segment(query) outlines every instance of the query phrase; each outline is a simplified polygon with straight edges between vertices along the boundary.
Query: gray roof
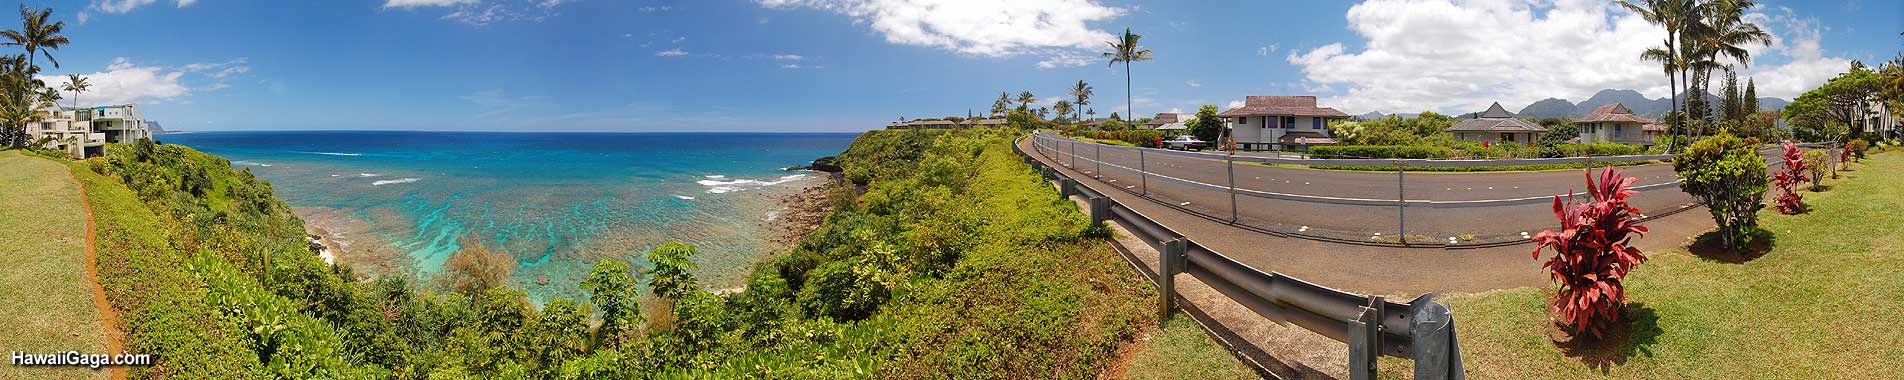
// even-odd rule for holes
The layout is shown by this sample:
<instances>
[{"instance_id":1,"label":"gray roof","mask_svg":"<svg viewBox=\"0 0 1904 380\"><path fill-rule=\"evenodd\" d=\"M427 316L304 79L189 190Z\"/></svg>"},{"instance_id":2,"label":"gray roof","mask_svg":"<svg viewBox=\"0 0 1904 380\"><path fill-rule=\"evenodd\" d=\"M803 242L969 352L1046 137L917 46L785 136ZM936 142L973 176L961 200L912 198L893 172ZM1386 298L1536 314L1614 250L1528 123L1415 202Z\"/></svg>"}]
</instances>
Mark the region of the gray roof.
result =
<instances>
[{"instance_id":1,"label":"gray roof","mask_svg":"<svg viewBox=\"0 0 1904 380\"><path fill-rule=\"evenodd\" d=\"M1523 119L1515 118L1497 102L1476 118L1463 121L1445 130L1451 132L1546 132L1547 129L1535 123Z\"/></svg>"}]
</instances>

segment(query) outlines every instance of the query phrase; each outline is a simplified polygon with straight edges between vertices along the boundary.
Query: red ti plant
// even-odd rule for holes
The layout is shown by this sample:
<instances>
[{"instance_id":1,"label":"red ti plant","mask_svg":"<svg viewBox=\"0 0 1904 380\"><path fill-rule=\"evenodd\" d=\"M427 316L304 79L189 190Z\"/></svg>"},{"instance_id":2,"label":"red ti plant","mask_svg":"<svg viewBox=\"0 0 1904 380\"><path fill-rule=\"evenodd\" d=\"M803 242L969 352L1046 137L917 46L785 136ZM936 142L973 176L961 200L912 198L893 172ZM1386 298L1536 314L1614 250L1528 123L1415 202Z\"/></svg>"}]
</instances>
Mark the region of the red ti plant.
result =
<instances>
[{"instance_id":1,"label":"red ti plant","mask_svg":"<svg viewBox=\"0 0 1904 380\"><path fill-rule=\"evenodd\" d=\"M1643 235L1648 227L1638 225L1640 209L1629 206L1626 198L1637 193L1629 188L1638 178L1624 177L1622 170L1610 167L1602 171L1600 182L1594 183L1590 169L1585 173L1591 201L1582 203L1574 200L1570 193L1565 204L1558 195L1554 197L1553 212L1561 224L1561 231L1546 230L1531 238L1538 244L1532 255L1538 260L1542 249L1552 248L1557 254L1543 264L1559 287L1550 307L1550 318L1576 336L1589 335L1596 339L1601 338L1608 327L1619 320L1624 298L1622 279L1638 264L1646 260L1641 251L1628 245L1633 237Z\"/></svg>"},{"instance_id":2,"label":"red ti plant","mask_svg":"<svg viewBox=\"0 0 1904 380\"><path fill-rule=\"evenodd\" d=\"M1775 199L1779 212L1790 215L1803 212L1804 207L1801 195L1794 191L1795 186L1806 181L1810 180L1805 173L1807 166L1803 159L1803 152L1793 143L1788 141L1782 144L1783 152L1781 158L1785 168L1774 174L1774 184L1781 192Z\"/></svg>"}]
</instances>

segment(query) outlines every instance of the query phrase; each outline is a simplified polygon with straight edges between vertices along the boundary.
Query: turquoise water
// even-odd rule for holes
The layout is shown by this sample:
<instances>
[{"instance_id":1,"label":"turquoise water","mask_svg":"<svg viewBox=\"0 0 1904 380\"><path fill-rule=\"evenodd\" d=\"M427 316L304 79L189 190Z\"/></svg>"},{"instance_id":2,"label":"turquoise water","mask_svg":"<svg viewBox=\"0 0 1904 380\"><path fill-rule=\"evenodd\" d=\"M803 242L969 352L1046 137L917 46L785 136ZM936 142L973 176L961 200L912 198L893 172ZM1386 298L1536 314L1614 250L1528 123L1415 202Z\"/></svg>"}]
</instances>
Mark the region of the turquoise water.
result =
<instances>
[{"instance_id":1,"label":"turquoise water","mask_svg":"<svg viewBox=\"0 0 1904 380\"><path fill-rule=\"evenodd\" d=\"M158 136L163 143L184 145L230 159L235 167L249 169L273 184L275 192L312 225L327 231L346 247L337 260L373 273L410 275L427 280L471 236L516 258L520 264L511 280L537 299L578 295L574 288L595 260L614 257L645 265L639 258L648 248L673 239L697 246L702 272L713 284L735 283L746 266L766 252L767 225L782 205L774 198L820 182L821 174L781 170L844 150L855 134L583 133L351 132L206 132Z\"/></svg>"}]
</instances>

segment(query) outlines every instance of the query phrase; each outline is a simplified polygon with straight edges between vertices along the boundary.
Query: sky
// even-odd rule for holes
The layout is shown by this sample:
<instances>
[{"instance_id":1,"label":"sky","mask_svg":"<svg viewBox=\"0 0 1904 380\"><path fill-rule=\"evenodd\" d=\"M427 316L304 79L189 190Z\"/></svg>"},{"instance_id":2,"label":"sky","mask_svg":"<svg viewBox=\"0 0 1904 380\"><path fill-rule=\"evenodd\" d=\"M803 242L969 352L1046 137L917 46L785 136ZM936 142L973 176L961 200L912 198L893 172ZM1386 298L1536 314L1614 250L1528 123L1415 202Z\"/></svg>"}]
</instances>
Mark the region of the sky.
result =
<instances>
[{"instance_id":1,"label":"sky","mask_svg":"<svg viewBox=\"0 0 1904 380\"><path fill-rule=\"evenodd\" d=\"M41 63L46 74L89 76L94 89L62 100L67 105L138 103L146 117L175 130L741 131L862 131L899 119L985 113L1000 92L1032 91L1047 106L1081 79L1095 88L1090 107L1101 116L1234 107L1249 95L1315 95L1324 106L1348 112L1476 112L1497 101L1512 110L1549 97L1580 101L1605 88L1637 90L1650 97L1667 97L1667 81L1658 65L1637 60L1639 52L1664 40L1664 32L1611 2L1578 0L1364 1L869 0L328 0L324 1L84 0L25 3L53 8L72 43L52 53L62 66ZM1853 59L1873 64L1896 57L1904 40L1904 2L1871 0L1765 0L1746 17L1775 35L1773 44L1752 47L1752 61L1732 63L1756 82L1760 96L1791 98L1845 70ZM1099 56L1125 27L1143 36L1139 46L1153 51L1154 60L1132 64L1129 87L1134 111L1125 110L1126 71Z\"/></svg>"}]
</instances>

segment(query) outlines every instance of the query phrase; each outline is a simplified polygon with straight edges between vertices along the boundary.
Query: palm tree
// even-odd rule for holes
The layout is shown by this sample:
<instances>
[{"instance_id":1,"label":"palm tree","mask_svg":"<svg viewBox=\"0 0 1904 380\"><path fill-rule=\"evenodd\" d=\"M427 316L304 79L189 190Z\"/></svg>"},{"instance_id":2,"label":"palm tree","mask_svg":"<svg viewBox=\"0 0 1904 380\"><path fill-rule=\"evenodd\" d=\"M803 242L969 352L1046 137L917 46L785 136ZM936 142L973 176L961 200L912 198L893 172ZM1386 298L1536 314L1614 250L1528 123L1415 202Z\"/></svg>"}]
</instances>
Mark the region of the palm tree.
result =
<instances>
[{"instance_id":1,"label":"palm tree","mask_svg":"<svg viewBox=\"0 0 1904 380\"><path fill-rule=\"evenodd\" d=\"M1093 95L1092 87L1088 85L1085 81L1079 80L1069 93L1074 99L1073 104L1078 108L1073 112L1079 112L1076 118L1080 121L1084 120L1082 112L1084 107L1090 104L1089 98Z\"/></svg>"},{"instance_id":2,"label":"palm tree","mask_svg":"<svg viewBox=\"0 0 1904 380\"><path fill-rule=\"evenodd\" d=\"M1770 44L1771 36L1753 23L1743 21L1743 13L1756 5L1755 0L1710 0L1699 5L1690 31L1686 34L1690 67L1697 70L1701 90L1709 88L1712 69L1727 67L1718 62L1722 58L1729 58L1743 66L1749 65L1750 53L1744 46L1750 44Z\"/></svg>"},{"instance_id":3,"label":"palm tree","mask_svg":"<svg viewBox=\"0 0 1904 380\"><path fill-rule=\"evenodd\" d=\"M78 101L80 94L90 89L90 84L86 78L78 74L69 74L68 81L62 88L62 90L74 92L73 107L77 112L78 106Z\"/></svg>"},{"instance_id":4,"label":"palm tree","mask_svg":"<svg viewBox=\"0 0 1904 380\"><path fill-rule=\"evenodd\" d=\"M1132 33L1128 27L1118 41L1107 42L1110 46L1112 51L1103 53L1103 57L1109 60L1109 65L1113 66L1121 62L1126 66L1127 82L1127 114L1135 115L1132 104L1131 85L1131 72L1130 63L1137 61L1151 61L1151 50L1140 50L1138 43L1142 36Z\"/></svg>"},{"instance_id":5,"label":"palm tree","mask_svg":"<svg viewBox=\"0 0 1904 380\"><path fill-rule=\"evenodd\" d=\"M1650 49L1641 55L1643 60L1661 62L1668 72L1669 85L1672 89L1671 107L1676 114L1680 108L1678 92L1686 67L1682 64L1684 60L1677 46L1680 36L1687 28L1693 0L1643 0L1643 4L1636 4L1626 0L1621 0L1619 4L1637 14L1650 23L1662 26L1667 33L1663 48ZM1671 128L1676 131L1681 129L1676 117ZM1674 139L1667 152L1676 150L1677 139Z\"/></svg>"},{"instance_id":6,"label":"palm tree","mask_svg":"<svg viewBox=\"0 0 1904 380\"><path fill-rule=\"evenodd\" d=\"M1020 103L1019 109L1024 110L1029 110L1029 105L1035 102L1036 99L1033 93L1029 91L1024 91L1017 95L1017 102Z\"/></svg>"},{"instance_id":7,"label":"palm tree","mask_svg":"<svg viewBox=\"0 0 1904 380\"><path fill-rule=\"evenodd\" d=\"M14 46L21 46L25 49L29 67L36 67L34 60L36 55L44 55L57 69L60 65L51 52L70 42L67 38L61 35L64 25L63 21L48 22L52 12L50 8L31 9L22 3L19 10L23 25L21 30L12 30L0 31L0 36L9 40L3 45Z\"/></svg>"},{"instance_id":8,"label":"palm tree","mask_svg":"<svg viewBox=\"0 0 1904 380\"><path fill-rule=\"evenodd\" d=\"M1058 115L1059 121L1063 121L1064 116L1070 116L1075 110L1070 100L1060 100L1055 102L1052 109Z\"/></svg>"},{"instance_id":9,"label":"palm tree","mask_svg":"<svg viewBox=\"0 0 1904 380\"><path fill-rule=\"evenodd\" d=\"M1011 102L1009 93L1002 92L995 102L991 110L993 115L996 116L1003 115L1007 110Z\"/></svg>"}]
</instances>

